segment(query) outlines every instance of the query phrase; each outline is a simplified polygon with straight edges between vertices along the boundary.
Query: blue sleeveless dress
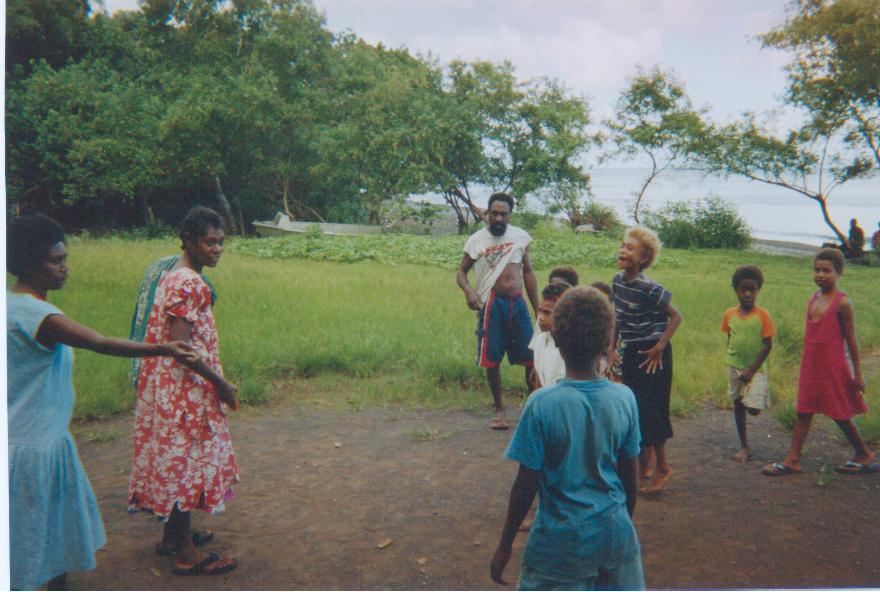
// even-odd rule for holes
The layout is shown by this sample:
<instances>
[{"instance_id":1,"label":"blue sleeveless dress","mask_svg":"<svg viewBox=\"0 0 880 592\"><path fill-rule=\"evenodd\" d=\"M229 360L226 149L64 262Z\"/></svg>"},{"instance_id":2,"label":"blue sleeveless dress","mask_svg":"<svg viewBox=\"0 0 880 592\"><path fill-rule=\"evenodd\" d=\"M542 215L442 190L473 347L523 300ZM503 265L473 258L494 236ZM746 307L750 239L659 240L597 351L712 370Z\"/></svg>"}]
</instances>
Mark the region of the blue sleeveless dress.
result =
<instances>
[{"instance_id":1,"label":"blue sleeveless dress","mask_svg":"<svg viewBox=\"0 0 880 592\"><path fill-rule=\"evenodd\" d=\"M76 446L68 428L74 404L72 377L73 352L70 347L58 343L51 351L36 341L37 331L46 317L53 314L63 314L59 309L30 295L7 292L7 411L8 415L10 572L12 588L33 590L62 573L95 569L95 551L107 542L96 499L78 456Z\"/></svg>"}]
</instances>

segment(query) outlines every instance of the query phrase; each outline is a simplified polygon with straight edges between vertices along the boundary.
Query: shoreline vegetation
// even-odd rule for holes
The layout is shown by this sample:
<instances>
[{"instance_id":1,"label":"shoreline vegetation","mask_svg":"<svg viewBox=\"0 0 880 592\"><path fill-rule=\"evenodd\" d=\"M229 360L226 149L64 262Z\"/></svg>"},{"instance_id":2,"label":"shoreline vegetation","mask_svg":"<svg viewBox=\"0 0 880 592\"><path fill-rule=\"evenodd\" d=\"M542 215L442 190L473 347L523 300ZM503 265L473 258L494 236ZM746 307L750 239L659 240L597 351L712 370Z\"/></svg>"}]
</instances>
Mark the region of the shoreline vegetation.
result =
<instances>
[{"instance_id":1,"label":"shoreline vegetation","mask_svg":"<svg viewBox=\"0 0 880 592\"><path fill-rule=\"evenodd\" d=\"M454 281L454 270L460 257L463 238L396 235L362 237L296 237L273 239L230 238L220 265L208 273L219 294L215 314L224 336L224 372L239 388L243 405L258 405L271 401L278 391L293 392L298 408L351 410L395 406L425 410L459 409L488 414L491 401L480 370L473 365L474 319ZM808 246L757 240L757 246L798 252L782 256L755 250L664 249L651 275L670 289L685 322L674 340L675 358L672 411L679 416L695 413L706 403L727 409L724 339L718 328L723 311L737 302L729 281L736 266L751 263L761 266L767 279L758 302L772 313L778 331L770 361L770 380L774 403L771 415L787 427L793 423L798 366L802 349L804 305L814 290ZM176 239L134 240L119 238L70 237L70 278L66 290L50 294L50 301L72 316L108 335L127 335L136 291L144 270L155 259L179 251ZM855 419L869 440L880 442L880 311L873 307L880 268L850 265L840 282L855 303L857 332L862 353L869 413ZM613 277L619 238L600 234L588 236L537 228L531 256L541 283L551 268L564 262L576 266L584 284ZM79 353L74 378L77 395L75 415L79 420L100 418L131 409L136 396L127 381L128 361ZM503 385L508 404L519 405L526 395L520 373L504 364Z\"/></svg>"}]
</instances>

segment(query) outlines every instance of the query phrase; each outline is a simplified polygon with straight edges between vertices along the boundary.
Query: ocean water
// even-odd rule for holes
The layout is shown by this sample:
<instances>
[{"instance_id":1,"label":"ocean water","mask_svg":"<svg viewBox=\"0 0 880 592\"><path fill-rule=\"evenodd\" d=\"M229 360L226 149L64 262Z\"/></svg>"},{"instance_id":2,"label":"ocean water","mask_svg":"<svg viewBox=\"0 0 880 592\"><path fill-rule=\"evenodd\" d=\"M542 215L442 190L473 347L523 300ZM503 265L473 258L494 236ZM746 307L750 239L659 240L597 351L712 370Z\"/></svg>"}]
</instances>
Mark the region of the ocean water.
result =
<instances>
[{"instance_id":1,"label":"ocean water","mask_svg":"<svg viewBox=\"0 0 880 592\"><path fill-rule=\"evenodd\" d=\"M654 180L647 190L642 203L653 209L659 209L669 201L694 201L714 194L733 204L749 225L754 238L798 242L817 246L835 239L834 233L825 223L818 203L794 191L738 177L723 178L709 177L694 171L671 171ZM848 233L850 218L856 218L865 232L867 241L878 228L880 221L880 175L873 178L851 181L834 189L828 201L830 217L844 234ZM591 169L592 189L597 202L614 208L623 221L632 223L628 209L647 174L648 169L607 167Z\"/></svg>"}]
</instances>

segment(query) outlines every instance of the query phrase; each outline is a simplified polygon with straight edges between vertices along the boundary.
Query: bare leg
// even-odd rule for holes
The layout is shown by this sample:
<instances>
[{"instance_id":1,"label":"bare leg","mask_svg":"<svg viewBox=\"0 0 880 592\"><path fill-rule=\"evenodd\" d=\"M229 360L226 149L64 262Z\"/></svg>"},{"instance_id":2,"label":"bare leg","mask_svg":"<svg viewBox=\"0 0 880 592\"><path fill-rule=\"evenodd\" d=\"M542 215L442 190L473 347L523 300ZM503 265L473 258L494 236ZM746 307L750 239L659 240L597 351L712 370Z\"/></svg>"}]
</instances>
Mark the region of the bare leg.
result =
<instances>
[{"instance_id":1,"label":"bare leg","mask_svg":"<svg viewBox=\"0 0 880 592\"><path fill-rule=\"evenodd\" d=\"M658 492L663 489L669 480L672 474L672 470L668 463L665 448L665 441L664 443L655 445L654 447L656 458L656 467L648 485L639 490L644 493L653 493Z\"/></svg>"},{"instance_id":2,"label":"bare leg","mask_svg":"<svg viewBox=\"0 0 880 592\"><path fill-rule=\"evenodd\" d=\"M870 464L875 457L875 453L869 448L863 439L857 427L851 419L845 420L834 420L844 433L847 439L854 449L854 455L852 460L861 464Z\"/></svg>"},{"instance_id":3,"label":"bare leg","mask_svg":"<svg viewBox=\"0 0 880 592\"><path fill-rule=\"evenodd\" d=\"M655 454L655 450L653 446L643 446L639 458L639 475L640 479L648 479L654 474Z\"/></svg>"},{"instance_id":4,"label":"bare leg","mask_svg":"<svg viewBox=\"0 0 880 592\"><path fill-rule=\"evenodd\" d=\"M787 466L798 471L801 469L800 462L802 450L808 435L813 414L809 413L798 413L792 434L792 440L790 450L788 454L782 463Z\"/></svg>"},{"instance_id":5,"label":"bare leg","mask_svg":"<svg viewBox=\"0 0 880 592\"><path fill-rule=\"evenodd\" d=\"M533 367L525 366L525 383L527 387L528 392L530 393L535 390L535 385L533 371Z\"/></svg>"},{"instance_id":6,"label":"bare leg","mask_svg":"<svg viewBox=\"0 0 880 592\"><path fill-rule=\"evenodd\" d=\"M501 389L501 376L499 367L495 367L486 369L487 378L493 398L495 412L494 417L490 425L496 429L506 429L510 426L506 421Z\"/></svg>"},{"instance_id":7,"label":"bare leg","mask_svg":"<svg viewBox=\"0 0 880 592\"><path fill-rule=\"evenodd\" d=\"M177 554L174 565L179 568L186 568L196 564L205 559L209 555L198 550L192 539L191 518L190 512L182 512L175 506L165 526L168 533L176 540ZM236 559L229 557L222 557L206 566L205 572L214 571L228 565L236 563Z\"/></svg>"},{"instance_id":8,"label":"bare leg","mask_svg":"<svg viewBox=\"0 0 880 592\"><path fill-rule=\"evenodd\" d=\"M734 401L734 417L741 445L741 449L733 456L733 460L740 462L744 462L748 460L749 454L749 449L747 436L746 415L746 409L741 400Z\"/></svg>"}]
</instances>

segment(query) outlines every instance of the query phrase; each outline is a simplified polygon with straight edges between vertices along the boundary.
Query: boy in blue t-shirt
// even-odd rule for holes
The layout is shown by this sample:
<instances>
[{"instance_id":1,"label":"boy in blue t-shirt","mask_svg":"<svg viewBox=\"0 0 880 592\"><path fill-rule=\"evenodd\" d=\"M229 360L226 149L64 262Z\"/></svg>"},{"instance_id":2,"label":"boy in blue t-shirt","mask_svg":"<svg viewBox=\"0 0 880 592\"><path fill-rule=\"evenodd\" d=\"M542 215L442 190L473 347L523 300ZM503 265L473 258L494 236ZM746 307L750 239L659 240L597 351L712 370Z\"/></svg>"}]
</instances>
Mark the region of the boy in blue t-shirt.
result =
<instances>
[{"instance_id":1,"label":"boy in blue t-shirt","mask_svg":"<svg viewBox=\"0 0 880 592\"><path fill-rule=\"evenodd\" d=\"M600 377L600 363L612 339L614 314L606 297L594 288L582 287L568 290L555 306L552 334L566 364L566 379L530 395L505 456L521 464L512 488L505 526L491 563L491 579L505 585L502 573L511 556L512 543L536 493L540 496L538 510L525 550L519 585L521 590L554 589L644 589L640 547L631 516L635 508L637 493L637 465L640 437L636 399L629 388Z\"/></svg>"}]
</instances>

